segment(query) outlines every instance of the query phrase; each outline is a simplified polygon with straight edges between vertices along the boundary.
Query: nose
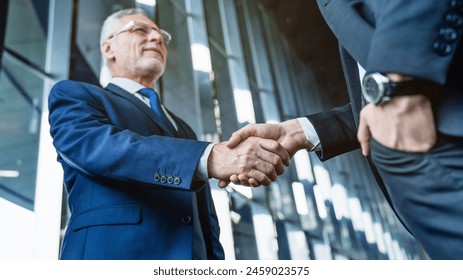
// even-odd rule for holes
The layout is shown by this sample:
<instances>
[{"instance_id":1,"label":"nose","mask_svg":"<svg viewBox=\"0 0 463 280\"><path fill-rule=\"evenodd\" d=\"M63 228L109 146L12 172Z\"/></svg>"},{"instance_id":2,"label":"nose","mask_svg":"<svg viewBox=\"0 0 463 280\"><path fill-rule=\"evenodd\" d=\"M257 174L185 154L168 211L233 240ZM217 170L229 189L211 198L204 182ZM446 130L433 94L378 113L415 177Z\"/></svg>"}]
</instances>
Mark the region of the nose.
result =
<instances>
[{"instance_id":1,"label":"nose","mask_svg":"<svg viewBox=\"0 0 463 280\"><path fill-rule=\"evenodd\" d=\"M148 39L151 41L156 41L162 44L164 43L163 37L161 33L157 30L153 29L151 29L148 35Z\"/></svg>"}]
</instances>

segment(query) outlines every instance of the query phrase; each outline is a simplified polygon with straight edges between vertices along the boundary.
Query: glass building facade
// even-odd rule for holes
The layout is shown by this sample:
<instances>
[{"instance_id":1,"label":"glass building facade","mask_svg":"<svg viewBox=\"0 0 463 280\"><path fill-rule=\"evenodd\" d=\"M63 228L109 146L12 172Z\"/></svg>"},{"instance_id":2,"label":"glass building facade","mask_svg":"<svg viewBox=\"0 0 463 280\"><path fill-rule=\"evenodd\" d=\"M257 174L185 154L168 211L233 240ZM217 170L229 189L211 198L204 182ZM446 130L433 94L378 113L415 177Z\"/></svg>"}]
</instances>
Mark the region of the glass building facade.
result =
<instances>
[{"instance_id":1,"label":"glass building facade","mask_svg":"<svg viewBox=\"0 0 463 280\"><path fill-rule=\"evenodd\" d=\"M348 102L336 41L323 21L314 1L302 0L154 0L148 1L114 0L7 0L0 3L0 51L0 221L2 228L11 224L15 212L20 216L15 222L29 224L0 235L0 245L22 243L24 252L30 248L33 253L11 253L16 245L0 253L0 258L58 258L60 237L68 218L65 193L62 187L62 172L57 164L48 131L46 99L50 88L57 80L72 79L102 85L108 79L102 67L99 40L100 26L109 14L123 8L138 6L174 37L168 47L168 60L166 71L159 83L165 106L189 123L200 139L215 142L227 140L233 132L249 123L274 123L316 112ZM228 259L419 259L427 257L397 219L381 192L362 155L357 150L322 163L313 153L299 151L286 172L268 187L252 188L237 186L219 189L216 181L212 180L213 194L222 230L221 239ZM42 242L46 232L48 242Z\"/></svg>"}]
</instances>

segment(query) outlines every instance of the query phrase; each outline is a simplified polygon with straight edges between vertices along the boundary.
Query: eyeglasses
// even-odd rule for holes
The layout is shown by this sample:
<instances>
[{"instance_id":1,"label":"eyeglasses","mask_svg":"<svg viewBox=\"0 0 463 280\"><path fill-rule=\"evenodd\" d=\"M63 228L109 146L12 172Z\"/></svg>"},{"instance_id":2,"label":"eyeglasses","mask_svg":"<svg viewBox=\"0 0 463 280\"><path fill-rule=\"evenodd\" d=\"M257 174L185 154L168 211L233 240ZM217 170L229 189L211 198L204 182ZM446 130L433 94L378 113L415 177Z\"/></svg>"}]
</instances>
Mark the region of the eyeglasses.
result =
<instances>
[{"instance_id":1,"label":"eyeglasses","mask_svg":"<svg viewBox=\"0 0 463 280\"><path fill-rule=\"evenodd\" d=\"M124 32L136 33L141 35L143 36L147 36L152 32L150 31L154 31L161 35L163 39L163 44L168 45L171 40L172 36L166 31L161 29L157 29L144 23L132 21L129 21L127 24L122 27L119 31L114 33L107 38L108 40Z\"/></svg>"}]
</instances>

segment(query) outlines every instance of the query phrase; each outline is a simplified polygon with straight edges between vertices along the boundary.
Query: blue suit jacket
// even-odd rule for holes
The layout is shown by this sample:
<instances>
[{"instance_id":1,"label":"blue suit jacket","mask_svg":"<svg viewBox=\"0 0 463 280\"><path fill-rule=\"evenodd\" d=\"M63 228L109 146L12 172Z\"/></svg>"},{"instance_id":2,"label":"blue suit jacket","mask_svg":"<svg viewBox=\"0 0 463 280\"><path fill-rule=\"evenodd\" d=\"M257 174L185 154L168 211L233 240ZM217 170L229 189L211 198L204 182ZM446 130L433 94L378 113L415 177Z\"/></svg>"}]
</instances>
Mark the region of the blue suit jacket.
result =
<instances>
[{"instance_id":1,"label":"blue suit jacket","mask_svg":"<svg viewBox=\"0 0 463 280\"><path fill-rule=\"evenodd\" d=\"M165 137L165 132L157 125L150 108L131 94L112 84L105 89L88 84L66 80L57 83L51 91L49 98L49 119L54 146L59 154L58 158L64 169L64 178L71 214L62 247L61 259L193 259L193 212L197 207L209 259L224 259L223 250L219 242L219 226L208 183L195 180L194 175L201 156L208 143L194 140L196 136L187 124L173 115L179 131L177 138Z\"/></svg>"},{"instance_id":2,"label":"blue suit jacket","mask_svg":"<svg viewBox=\"0 0 463 280\"><path fill-rule=\"evenodd\" d=\"M357 61L369 72L393 72L433 81L446 87L436 99L434 103L438 130L442 133L453 136L463 137L463 128L460 123L463 117L463 47L461 40L463 21L463 0L420 0L414 1L392 0L317 0L322 15L339 42L342 61L351 103L328 111L307 116L314 126L320 139L323 150L319 155L322 160L326 160L345 152L351 151L360 147L356 137L358 118L362 105L361 89Z\"/></svg>"}]
</instances>

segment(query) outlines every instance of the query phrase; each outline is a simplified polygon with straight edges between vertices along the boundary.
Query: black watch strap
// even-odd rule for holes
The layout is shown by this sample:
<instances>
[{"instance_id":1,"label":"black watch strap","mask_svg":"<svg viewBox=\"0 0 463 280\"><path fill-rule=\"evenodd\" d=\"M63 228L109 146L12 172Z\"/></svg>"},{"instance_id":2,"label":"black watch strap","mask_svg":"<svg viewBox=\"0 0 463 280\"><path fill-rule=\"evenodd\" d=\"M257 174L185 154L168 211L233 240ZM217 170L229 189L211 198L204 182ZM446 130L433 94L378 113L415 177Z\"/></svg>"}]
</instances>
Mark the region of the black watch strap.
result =
<instances>
[{"instance_id":1,"label":"black watch strap","mask_svg":"<svg viewBox=\"0 0 463 280\"><path fill-rule=\"evenodd\" d=\"M428 96L432 96L436 94L442 87L436 83L425 80L419 79L410 79L412 80L407 80L399 82L391 82L385 85L385 96L393 97L396 96L401 96L421 94Z\"/></svg>"}]
</instances>

